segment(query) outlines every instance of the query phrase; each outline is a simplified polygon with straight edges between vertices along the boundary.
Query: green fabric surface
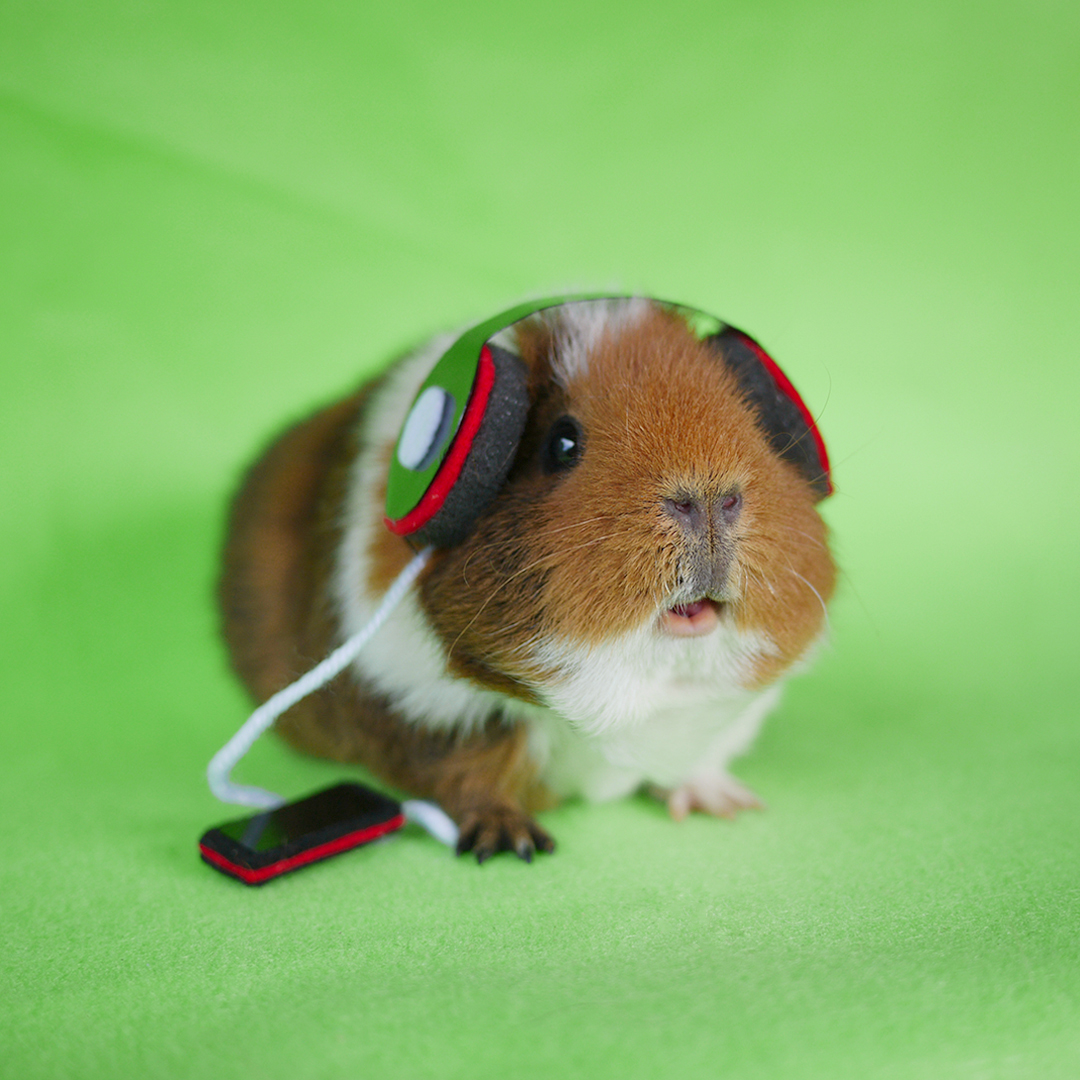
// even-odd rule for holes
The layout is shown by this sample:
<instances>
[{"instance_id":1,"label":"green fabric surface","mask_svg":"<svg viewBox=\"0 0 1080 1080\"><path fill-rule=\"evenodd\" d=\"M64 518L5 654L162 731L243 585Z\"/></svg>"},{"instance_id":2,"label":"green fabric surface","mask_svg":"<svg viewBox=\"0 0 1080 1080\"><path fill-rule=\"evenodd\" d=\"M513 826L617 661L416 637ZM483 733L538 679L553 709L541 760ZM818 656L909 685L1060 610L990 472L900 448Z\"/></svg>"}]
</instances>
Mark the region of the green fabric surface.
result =
<instances>
[{"instance_id":1,"label":"green fabric surface","mask_svg":"<svg viewBox=\"0 0 1080 1080\"><path fill-rule=\"evenodd\" d=\"M5 507L0 519L3 857L0 884L0 1076L16 1078L405 1077L1073 1078L1080 1075L1080 678L1077 665L1080 168L1080 7L1054 2L744 3L375 4L46 0L0 6L0 451ZM399 349L536 293L615 286L713 310L763 340L822 418L839 490L824 506L844 573L832 614L832 647L795 683L738 772L769 804L735 823L695 818L676 826L645 797L603 806L568 805L542 816L560 850L530 866L503 856L478 869L414 830L253 891L209 871L195 854L201 830L230 816L205 789L204 764L246 716L246 699L227 671L210 600L224 503L245 461L285 421L349 388ZM264 738L237 777L297 795L349 772L299 757Z\"/></svg>"}]
</instances>

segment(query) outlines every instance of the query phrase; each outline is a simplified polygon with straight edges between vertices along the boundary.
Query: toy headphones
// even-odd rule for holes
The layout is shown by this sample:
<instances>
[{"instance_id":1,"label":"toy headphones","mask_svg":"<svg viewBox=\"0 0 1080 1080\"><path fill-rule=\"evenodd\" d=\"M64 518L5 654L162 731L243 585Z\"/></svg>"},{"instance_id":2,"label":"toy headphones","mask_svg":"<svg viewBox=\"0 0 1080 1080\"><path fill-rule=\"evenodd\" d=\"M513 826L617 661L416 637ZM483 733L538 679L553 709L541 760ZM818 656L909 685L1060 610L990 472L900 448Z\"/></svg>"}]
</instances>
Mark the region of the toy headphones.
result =
<instances>
[{"instance_id":1,"label":"toy headphones","mask_svg":"<svg viewBox=\"0 0 1080 1080\"><path fill-rule=\"evenodd\" d=\"M578 296L538 300L513 307L467 330L444 352L417 393L395 445L388 478L385 523L396 534L422 544L446 548L461 542L503 485L520 444L530 404L526 368L521 358L505 346L513 337L505 334L498 345L491 339L537 313L566 305L599 304L623 297ZM693 308L662 302L661 306L680 315L699 339L710 345L732 371L776 452L801 470L820 500L833 492L827 451L815 420L793 385L763 348L747 334Z\"/></svg>"}]
</instances>

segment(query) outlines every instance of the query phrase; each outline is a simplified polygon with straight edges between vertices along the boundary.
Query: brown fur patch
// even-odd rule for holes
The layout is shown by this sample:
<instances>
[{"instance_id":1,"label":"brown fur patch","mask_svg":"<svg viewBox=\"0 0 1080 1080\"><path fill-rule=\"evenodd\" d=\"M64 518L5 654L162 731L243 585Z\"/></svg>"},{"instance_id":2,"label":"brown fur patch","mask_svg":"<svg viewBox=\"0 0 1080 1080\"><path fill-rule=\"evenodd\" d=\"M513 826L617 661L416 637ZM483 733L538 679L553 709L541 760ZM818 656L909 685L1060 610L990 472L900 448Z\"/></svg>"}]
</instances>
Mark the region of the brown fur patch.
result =
<instances>
[{"instance_id":1,"label":"brown fur patch","mask_svg":"<svg viewBox=\"0 0 1080 1080\"><path fill-rule=\"evenodd\" d=\"M319 521L327 475L337 459L347 452L343 445L361 407L363 396L358 394L324 409L284 433L249 470L231 506L218 593L224 633L236 671L257 699L263 700L290 682L310 664L310 656L301 651L301 629L307 620L311 596L316 589L315 568L320 539L313 526Z\"/></svg>"}]
</instances>

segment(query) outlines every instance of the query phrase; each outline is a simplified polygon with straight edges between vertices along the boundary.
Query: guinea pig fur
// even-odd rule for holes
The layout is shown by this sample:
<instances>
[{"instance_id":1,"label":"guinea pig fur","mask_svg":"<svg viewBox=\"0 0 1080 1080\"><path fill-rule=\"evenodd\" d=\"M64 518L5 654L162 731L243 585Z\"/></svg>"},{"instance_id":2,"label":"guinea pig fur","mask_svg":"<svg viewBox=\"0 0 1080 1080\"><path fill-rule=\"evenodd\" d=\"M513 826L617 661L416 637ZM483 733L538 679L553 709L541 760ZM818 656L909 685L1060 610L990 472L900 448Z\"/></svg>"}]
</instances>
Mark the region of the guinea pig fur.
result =
<instances>
[{"instance_id":1,"label":"guinea pig fur","mask_svg":"<svg viewBox=\"0 0 1080 1080\"><path fill-rule=\"evenodd\" d=\"M309 753L362 764L394 787L437 801L460 826L459 852L472 851L480 861L503 849L523 857L554 849L552 838L529 816L567 797L609 800L645 786L665 799L674 818L696 810L726 817L758 801L727 773L729 761L748 747L790 676L823 633L835 572L811 482L775 450L730 369L672 310L644 299L552 308L506 330L528 368L530 404L526 428L507 480L463 543L434 553L415 586L346 672L284 714L277 729L292 745ZM285 432L250 470L232 506L220 590L225 635L236 670L257 701L268 699L365 623L414 550L383 524L386 478L393 447L417 390L451 338L440 338L394 364L382 377Z\"/></svg>"}]
</instances>

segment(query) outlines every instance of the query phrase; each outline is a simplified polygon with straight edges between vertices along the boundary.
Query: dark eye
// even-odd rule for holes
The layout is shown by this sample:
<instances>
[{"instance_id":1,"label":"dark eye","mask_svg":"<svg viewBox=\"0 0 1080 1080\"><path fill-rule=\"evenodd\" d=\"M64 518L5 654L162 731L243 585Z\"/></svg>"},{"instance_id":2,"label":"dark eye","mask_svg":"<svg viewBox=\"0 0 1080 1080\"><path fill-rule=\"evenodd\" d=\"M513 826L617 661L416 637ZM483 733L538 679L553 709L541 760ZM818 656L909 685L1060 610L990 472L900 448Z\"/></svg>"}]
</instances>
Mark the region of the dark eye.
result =
<instances>
[{"instance_id":1,"label":"dark eye","mask_svg":"<svg viewBox=\"0 0 1080 1080\"><path fill-rule=\"evenodd\" d=\"M572 417L564 416L556 421L551 427L543 448L542 461L545 471L551 473L570 468L577 464L583 452L584 444L582 429Z\"/></svg>"}]
</instances>

